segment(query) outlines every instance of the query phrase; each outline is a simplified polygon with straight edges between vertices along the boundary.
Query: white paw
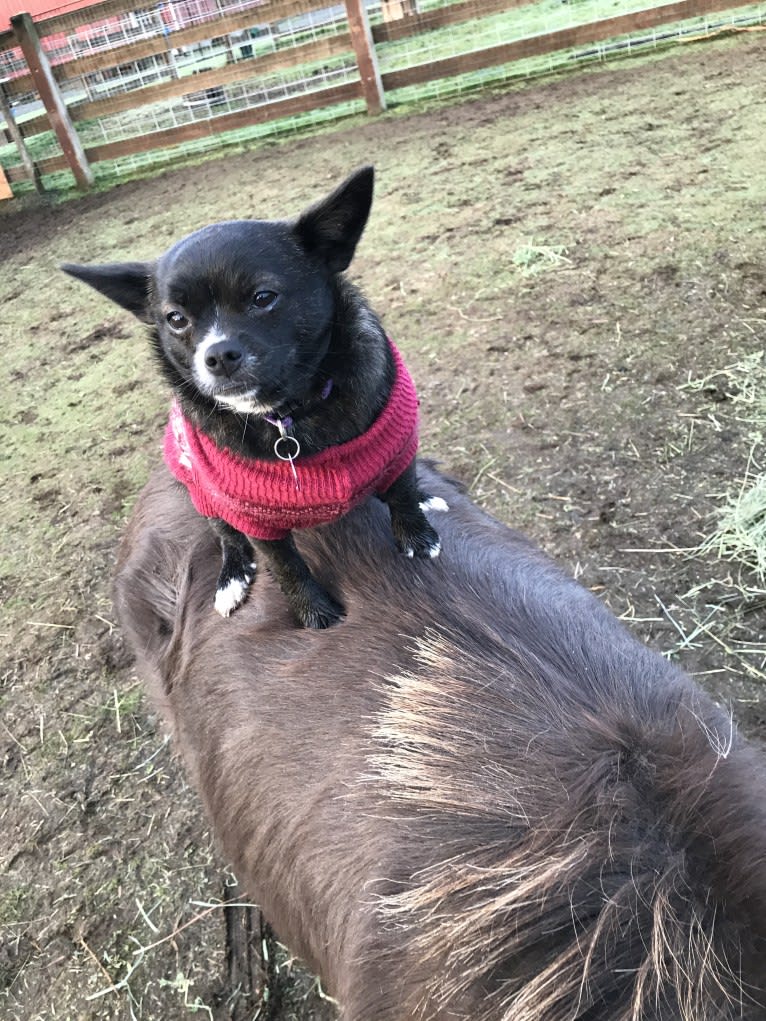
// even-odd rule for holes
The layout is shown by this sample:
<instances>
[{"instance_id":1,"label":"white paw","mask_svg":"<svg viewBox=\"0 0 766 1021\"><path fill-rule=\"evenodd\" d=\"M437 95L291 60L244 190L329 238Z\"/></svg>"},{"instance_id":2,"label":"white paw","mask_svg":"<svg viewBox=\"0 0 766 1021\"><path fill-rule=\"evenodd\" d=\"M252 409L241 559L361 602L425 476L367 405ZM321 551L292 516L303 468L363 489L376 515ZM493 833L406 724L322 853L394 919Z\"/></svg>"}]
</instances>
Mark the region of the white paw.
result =
<instances>
[{"instance_id":1,"label":"white paw","mask_svg":"<svg viewBox=\"0 0 766 1021\"><path fill-rule=\"evenodd\" d=\"M428 511L446 512L449 510L449 506L445 500L440 497L430 497L420 503L420 510L424 513ZM431 555L433 556L438 555L438 550L437 553Z\"/></svg>"},{"instance_id":2,"label":"white paw","mask_svg":"<svg viewBox=\"0 0 766 1021\"><path fill-rule=\"evenodd\" d=\"M441 543L438 541L430 547L428 551L429 557L433 559L439 556L441 549Z\"/></svg>"},{"instance_id":3,"label":"white paw","mask_svg":"<svg viewBox=\"0 0 766 1021\"><path fill-rule=\"evenodd\" d=\"M223 617L227 617L245 601L253 577L249 575L242 578L235 578L228 582L224 587L217 590L214 605L216 611Z\"/></svg>"},{"instance_id":4,"label":"white paw","mask_svg":"<svg viewBox=\"0 0 766 1021\"><path fill-rule=\"evenodd\" d=\"M402 551L408 558L414 558L414 549L411 547L404 547Z\"/></svg>"}]
</instances>

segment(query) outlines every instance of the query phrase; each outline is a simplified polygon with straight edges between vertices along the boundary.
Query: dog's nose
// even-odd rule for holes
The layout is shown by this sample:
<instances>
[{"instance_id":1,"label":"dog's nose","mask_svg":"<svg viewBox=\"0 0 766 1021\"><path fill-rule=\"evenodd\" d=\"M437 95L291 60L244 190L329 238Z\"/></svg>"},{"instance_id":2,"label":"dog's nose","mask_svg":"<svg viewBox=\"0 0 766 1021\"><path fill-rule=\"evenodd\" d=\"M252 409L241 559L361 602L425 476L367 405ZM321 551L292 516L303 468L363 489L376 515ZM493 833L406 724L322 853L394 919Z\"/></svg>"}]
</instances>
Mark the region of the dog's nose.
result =
<instances>
[{"instance_id":1,"label":"dog's nose","mask_svg":"<svg viewBox=\"0 0 766 1021\"><path fill-rule=\"evenodd\" d=\"M234 341L228 339L216 343L210 346L205 353L204 360L205 366L212 375L231 377L236 373L242 364L243 356L243 349Z\"/></svg>"}]
</instances>

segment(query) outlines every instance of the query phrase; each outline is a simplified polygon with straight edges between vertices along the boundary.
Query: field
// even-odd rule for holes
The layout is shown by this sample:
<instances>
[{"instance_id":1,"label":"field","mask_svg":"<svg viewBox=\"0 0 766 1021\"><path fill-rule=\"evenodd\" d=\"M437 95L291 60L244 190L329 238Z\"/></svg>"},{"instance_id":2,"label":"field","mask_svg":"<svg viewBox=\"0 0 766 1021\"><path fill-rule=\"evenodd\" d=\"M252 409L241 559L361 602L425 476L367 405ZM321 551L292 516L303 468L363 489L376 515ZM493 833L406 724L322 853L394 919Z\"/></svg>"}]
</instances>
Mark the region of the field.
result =
<instances>
[{"instance_id":1,"label":"field","mask_svg":"<svg viewBox=\"0 0 766 1021\"><path fill-rule=\"evenodd\" d=\"M0 858L0 1017L29 1020L253 1018L227 965L226 893L237 892L123 648L110 604L110 573L121 530L158 451L168 402L138 323L56 270L57 262L150 258L178 237L216 218L291 216L364 161L376 163L377 203L352 270L404 352L421 393L424 452L466 483L481 505L532 536L652 645L679 661L728 706L747 734L766 739L762 579L704 545L747 478L759 474L758 398L765 380L766 301L763 64L766 38L755 34L682 47L665 56L594 67L445 106L396 115L174 171L66 202L32 200L0 210L0 322L4 339L0 582L3 600L0 747L3 763ZM259 1016L304 1019L332 1016L319 987L278 948L278 971Z\"/></svg>"}]
</instances>

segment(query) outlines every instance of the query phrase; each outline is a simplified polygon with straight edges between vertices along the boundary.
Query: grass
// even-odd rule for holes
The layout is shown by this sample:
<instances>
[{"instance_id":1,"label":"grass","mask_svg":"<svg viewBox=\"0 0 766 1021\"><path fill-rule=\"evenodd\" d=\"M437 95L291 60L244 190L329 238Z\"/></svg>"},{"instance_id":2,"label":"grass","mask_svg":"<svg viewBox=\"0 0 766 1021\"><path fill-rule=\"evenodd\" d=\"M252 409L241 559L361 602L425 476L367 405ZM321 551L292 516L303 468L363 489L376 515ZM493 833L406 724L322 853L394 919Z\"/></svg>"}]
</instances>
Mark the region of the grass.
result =
<instances>
[{"instance_id":1,"label":"grass","mask_svg":"<svg viewBox=\"0 0 766 1021\"><path fill-rule=\"evenodd\" d=\"M566 256L567 248L563 245L537 245L526 243L516 249L512 258L513 265L517 267L523 275L530 276L549 269L556 268L571 262Z\"/></svg>"}]
</instances>

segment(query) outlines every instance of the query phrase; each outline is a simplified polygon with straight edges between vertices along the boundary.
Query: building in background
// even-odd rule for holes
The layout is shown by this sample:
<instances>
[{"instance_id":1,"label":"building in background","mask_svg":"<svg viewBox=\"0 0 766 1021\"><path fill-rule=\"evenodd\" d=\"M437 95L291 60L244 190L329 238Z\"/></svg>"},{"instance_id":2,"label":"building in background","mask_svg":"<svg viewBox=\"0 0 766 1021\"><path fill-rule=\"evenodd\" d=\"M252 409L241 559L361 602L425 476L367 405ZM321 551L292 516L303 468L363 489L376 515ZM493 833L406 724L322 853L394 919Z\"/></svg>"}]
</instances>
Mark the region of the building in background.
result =
<instances>
[{"instance_id":1,"label":"building in background","mask_svg":"<svg viewBox=\"0 0 766 1021\"><path fill-rule=\"evenodd\" d=\"M96 0L79 0L52 7L51 0L0 0L0 32L11 29L10 18L17 13L28 13L36 20L72 14L90 6L95 7L93 21L85 24L73 24L70 31L64 30L44 37L43 46L52 65L157 34L159 28L167 33L220 17L222 13L227 13L260 5L265 0L166 0L141 6L139 0L135 10L99 18L99 9L103 5ZM0 84L25 72L26 66L19 50L0 51Z\"/></svg>"}]
</instances>

